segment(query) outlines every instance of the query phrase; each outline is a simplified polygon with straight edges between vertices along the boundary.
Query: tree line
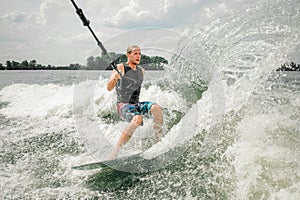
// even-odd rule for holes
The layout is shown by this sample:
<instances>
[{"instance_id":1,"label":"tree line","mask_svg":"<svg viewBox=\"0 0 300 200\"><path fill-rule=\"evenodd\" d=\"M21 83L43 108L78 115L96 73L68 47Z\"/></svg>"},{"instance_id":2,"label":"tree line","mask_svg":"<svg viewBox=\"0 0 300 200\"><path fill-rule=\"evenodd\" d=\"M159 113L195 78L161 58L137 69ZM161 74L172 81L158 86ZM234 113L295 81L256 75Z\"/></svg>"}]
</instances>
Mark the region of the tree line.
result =
<instances>
[{"instance_id":1,"label":"tree line","mask_svg":"<svg viewBox=\"0 0 300 200\"><path fill-rule=\"evenodd\" d=\"M117 54L113 52L109 52L109 58L108 60L108 56L96 56L98 57L90 56L87 60L86 69L89 70L110 70L113 68L109 65L113 60L116 64L127 61L127 56L124 54ZM164 58L159 56L149 56L142 54L141 56L141 60L140 64L144 69L149 70L163 70L163 66L169 62Z\"/></svg>"},{"instance_id":2,"label":"tree line","mask_svg":"<svg viewBox=\"0 0 300 200\"><path fill-rule=\"evenodd\" d=\"M81 65L77 63L75 64L70 64L67 66L54 66L49 64L45 65L40 64L35 60L29 61L25 60L21 62L13 61L6 61L6 64L4 65L0 62L0 70L110 70L112 69L109 64L113 59L117 63L126 62L127 58L125 54L118 54L111 52L109 54L109 58L106 56L101 56L96 57L90 56L87 60L86 66ZM164 64L168 64L168 62L165 58L158 56L154 56L152 57L142 54L141 65L147 70L163 70ZM300 64L296 64L295 62L286 63L282 64L280 68L276 69L276 71L300 71Z\"/></svg>"},{"instance_id":3,"label":"tree line","mask_svg":"<svg viewBox=\"0 0 300 200\"><path fill-rule=\"evenodd\" d=\"M26 60L20 62L16 61L12 61L8 60L5 64L0 63L0 70L111 70L110 64L113 59L115 63L127 62L127 56L124 54L118 54L110 51L109 56L96 56L98 57L91 56L88 58L85 66L77 63L75 64L70 64L66 66L55 66L50 64L46 65L39 64L35 59L30 61ZM168 64L168 61L164 58L159 56L155 56L151 57L143 54L142 55L140 66L141 65L147 70L163 70L164 64Z\"/></svg>"},{"instance_id":4,"label":"tree line","mask_svg":"<svg viewBox=\"0 0 300 200\"><path fill-rule=\"evenodd\" d=\"M43 65L36 62L38 61L34 60L29 61L25 60L21 62L15 61L6 61L6 65L2 65L4 64L0 63L0 70L78 70L82 68L83 68L83 66L79 64L71 64L67 66L55 66L48 64L50 65Z\"/></svg>"}]
</instances>

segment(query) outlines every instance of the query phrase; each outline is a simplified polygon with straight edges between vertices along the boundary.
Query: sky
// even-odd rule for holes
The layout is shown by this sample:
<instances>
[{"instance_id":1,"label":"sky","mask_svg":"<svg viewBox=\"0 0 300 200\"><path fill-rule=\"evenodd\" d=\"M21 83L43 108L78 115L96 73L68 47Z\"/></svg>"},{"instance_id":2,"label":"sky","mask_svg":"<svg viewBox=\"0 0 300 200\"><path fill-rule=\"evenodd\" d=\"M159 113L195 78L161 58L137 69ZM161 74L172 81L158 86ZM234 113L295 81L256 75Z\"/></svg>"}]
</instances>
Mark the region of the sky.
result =
<instances>
[{"instance_id":1,"label":"sky","mask_svg":"<svg viewBox=\"0 0 300 200\"><path fill-rule=\"evenodd\" d=\"M160 55L168 57L175 51L180 37L188 25L196 20L200 23L206 24L212 20L226 15L242 7L245 0L133 0L124 1L119 0L75 0L76 4L82 9L85 15L90 21L90 25L107 50L121 53L125 52L128 45L136 44L142 47L142 53L153 55ZM75 9L70 0L9 0L11 1L0 0L0 63L5 64L7 60L14 60L20 62L24 60L35 60L39 63L46 65L68 65L72 63L85 64L88 57L101 55L101 51L97 46L96 42L87 28L83 26L81 21L77 15Z\"/></svg>"}]
</instances>

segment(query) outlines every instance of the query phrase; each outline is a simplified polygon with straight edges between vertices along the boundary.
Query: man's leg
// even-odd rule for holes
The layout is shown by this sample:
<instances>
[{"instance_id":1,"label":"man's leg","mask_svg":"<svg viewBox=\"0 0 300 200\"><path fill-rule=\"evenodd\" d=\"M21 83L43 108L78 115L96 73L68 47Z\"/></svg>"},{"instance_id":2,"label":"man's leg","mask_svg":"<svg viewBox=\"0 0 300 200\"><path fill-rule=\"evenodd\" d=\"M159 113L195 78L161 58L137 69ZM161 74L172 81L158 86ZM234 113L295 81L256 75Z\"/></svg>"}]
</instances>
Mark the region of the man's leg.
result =
<instances>
[{"instance_id":1,"label":"man's leg","mask_svg":"<svg viewBox=\"0 0 300 200\"><path fill-rule=\"evenodd\" d=\"M161 139L163 127L163 116L161 107L157 104L153 104L151 107L150 111L153 117L153 127L155 134L155 143L159 142Z\"/></svg>"},{"instance_id":2,"label":"man's leg","mask_svg":"<svg viewBox=\"0 0 300 200\"><path fill-rule=\"evenodd\" d=\"M125 145L130 139L136 128L142 124L143 120L142 115L135 115L132 119L131 121L126 127L123 131L112 153L110 154L109 159L114 159L118 154L122 145Z\"/></svg>"}]
</instances>

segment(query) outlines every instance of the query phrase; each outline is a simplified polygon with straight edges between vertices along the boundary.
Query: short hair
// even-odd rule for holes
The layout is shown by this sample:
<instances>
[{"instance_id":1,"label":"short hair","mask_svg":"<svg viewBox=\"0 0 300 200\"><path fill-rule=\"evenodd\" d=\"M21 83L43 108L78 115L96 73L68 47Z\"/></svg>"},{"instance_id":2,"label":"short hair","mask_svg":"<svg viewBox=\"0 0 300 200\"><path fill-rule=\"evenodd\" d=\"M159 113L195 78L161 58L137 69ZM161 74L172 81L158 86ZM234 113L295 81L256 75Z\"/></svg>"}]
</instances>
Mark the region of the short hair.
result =
<instances>
[{"instance_id":1,"label":"short hair","mask_svg":"<svg viewBox=\"0 0 300 200\"><path fill-rule=\"evenodd\" d=\"M137 45L132 45L127 48L127 53L131 53L132 51L136 49L140 49L141 48Z\"/></svg>"}]
</instances>

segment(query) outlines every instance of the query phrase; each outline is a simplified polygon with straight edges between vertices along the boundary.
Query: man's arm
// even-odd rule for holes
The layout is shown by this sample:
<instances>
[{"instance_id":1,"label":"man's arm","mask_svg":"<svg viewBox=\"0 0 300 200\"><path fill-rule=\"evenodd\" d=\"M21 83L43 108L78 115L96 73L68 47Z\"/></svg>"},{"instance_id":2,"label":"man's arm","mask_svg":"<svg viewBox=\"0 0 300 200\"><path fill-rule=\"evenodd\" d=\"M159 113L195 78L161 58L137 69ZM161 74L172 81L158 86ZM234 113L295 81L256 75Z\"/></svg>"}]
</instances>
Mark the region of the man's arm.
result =
<instances>
[{"instance_id":1,"label":"man's arm","mask_svg":"<svg viewBox=\"0 0 300 200\"><path fill-rule=\"evenodd\" d=\"M110 78L107 84L107 90L109 91L113 90L116 86L116 84L121 77L119 73L115 70L113 70ZM118 63L117 68L122 74L123 76L124 74L124 68L123 64L119 64Z\"/></svg>"}]
</instances>

